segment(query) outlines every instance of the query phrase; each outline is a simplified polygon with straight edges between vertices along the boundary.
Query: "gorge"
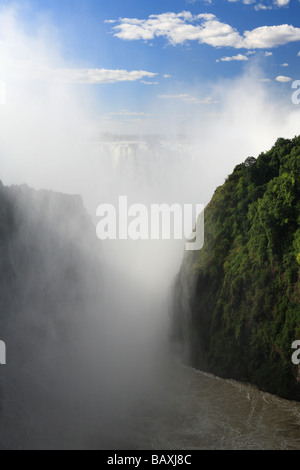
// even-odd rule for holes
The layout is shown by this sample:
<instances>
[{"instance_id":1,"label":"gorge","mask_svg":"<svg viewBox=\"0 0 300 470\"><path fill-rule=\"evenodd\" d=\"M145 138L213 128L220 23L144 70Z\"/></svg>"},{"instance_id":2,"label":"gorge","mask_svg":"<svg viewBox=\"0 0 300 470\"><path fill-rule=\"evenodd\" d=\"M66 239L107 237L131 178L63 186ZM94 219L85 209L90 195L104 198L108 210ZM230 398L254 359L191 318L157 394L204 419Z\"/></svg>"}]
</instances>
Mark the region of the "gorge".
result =
<instances>
[{"instance_id":1,"label":"gorge","mask_svg":"<svg viewBox=\"0 0 300 470\"><path fill-rule=\"evenodd\" d=\"M166 241L151 241L164 245L152 248L148 239L143 245L106 245L96 237L96 226L86 210L81 197L50 191L32 189L25 185L8 187L1 185L0 249L1 253L0 279L1 333L9 353L8 365L1 367L0 392L0 442L3 449L21 448L186 449L299 448L299 365L293 364L291 344L299 337L299 136L292 140L279 139L270 151L239 165L216 192L205 210L205 235L203 248L198 251L185 251L183 242L171 249L185 254L171 291L175 263L167 268ZM148 262L149 276L141 276ZM144 264L137 263L144 252Z\"/></svg>"}]
</instances>

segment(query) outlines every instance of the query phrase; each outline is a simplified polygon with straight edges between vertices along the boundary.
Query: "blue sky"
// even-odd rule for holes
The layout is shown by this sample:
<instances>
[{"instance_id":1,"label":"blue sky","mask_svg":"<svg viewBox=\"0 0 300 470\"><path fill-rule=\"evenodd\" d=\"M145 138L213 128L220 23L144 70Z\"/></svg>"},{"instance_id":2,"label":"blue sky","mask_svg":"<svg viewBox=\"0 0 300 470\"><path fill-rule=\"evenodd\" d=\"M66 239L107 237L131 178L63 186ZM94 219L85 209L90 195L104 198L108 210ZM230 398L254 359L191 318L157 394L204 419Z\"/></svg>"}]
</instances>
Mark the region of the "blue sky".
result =
<instances>
[{"instance_id":1,"label":"blue sky","mask_svg":"<svg viewBox=\"0 0 300 470\"><path fill-rule=\"evenodd\" d=\"M277 90L278 94L290 96L292 80L300 79L299 65L300 61L300 0L210 0L42 0L28 0L24 2L1 1L1 7L6 9L13 6L17 17L17 21L27 39L37 37L49 55L47 77L66 81L77 87L89 89L95 101L94 111L96 118L103 121L142 119L150 115L151 106L155 103L163 113L194 113L196 109L215 109L218 105L219 97L214 95L214 85L234 80L255 67L257 80ZM46 70L41 51L35 52L31 66L33 75L43 78L42 67ZM30 55L30 44L23 55L14 49L13 60L25 63ZM0 40L5 45L10 41L0 32ZM23 74L22 68L18 67L18 78ZM25 75L29 73L27 66Z\"/></svg>"}]
</instances>

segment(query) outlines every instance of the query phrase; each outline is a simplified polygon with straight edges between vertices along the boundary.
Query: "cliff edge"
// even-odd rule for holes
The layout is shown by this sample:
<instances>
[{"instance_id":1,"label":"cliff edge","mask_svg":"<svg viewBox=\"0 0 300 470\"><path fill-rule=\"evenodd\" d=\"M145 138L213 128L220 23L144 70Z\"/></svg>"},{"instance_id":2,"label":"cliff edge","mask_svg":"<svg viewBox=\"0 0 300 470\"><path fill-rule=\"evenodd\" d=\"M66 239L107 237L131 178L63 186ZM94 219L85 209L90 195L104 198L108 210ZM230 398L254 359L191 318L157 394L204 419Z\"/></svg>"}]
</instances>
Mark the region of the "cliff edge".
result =
<instances>
[{"instance_id":1,"label":"cliff edge","mask_svg":"<svg viewBox=\"0 0 300 470\"><path fill-rule=\"evenodd\" d=\"M205 241L202 250L186 252L175 284L173 316L173 340L181 344L185 362L196 368L211 372L222 377L246 381L258 386L262 390L276 394L284 398L300 400L300 367L292 362L292 343L300 337L300 136L291 140L280 138L269 152L260 154L258 158L248 157L245 162L237 166L222 186L218 187L205 211Z\"/></svg>"}]
</instances>

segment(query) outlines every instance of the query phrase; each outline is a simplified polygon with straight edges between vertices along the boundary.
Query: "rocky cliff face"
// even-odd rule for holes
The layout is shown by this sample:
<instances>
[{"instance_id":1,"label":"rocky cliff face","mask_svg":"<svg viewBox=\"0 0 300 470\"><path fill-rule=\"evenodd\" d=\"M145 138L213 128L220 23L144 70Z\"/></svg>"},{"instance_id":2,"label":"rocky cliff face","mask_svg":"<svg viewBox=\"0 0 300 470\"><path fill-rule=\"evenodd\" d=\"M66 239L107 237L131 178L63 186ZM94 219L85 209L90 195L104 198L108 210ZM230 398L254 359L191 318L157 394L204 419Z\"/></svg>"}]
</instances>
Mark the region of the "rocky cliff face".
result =
<instances>
[{"instance_id":1,"label":"rocky cliff face","mask_svg":"<svg viewBox=\"0 0 300 470\"><path fill-rule=\"evenodd\" d=\"M217 189L205 212L205 241L203 249L197 252L187 252L176 280L174 300L173 339L181 344L185 361L196 368L212 372L223 377L251 382L261 389L287 398L300 400L300 384L298 379L298 366L292 363L292 343L300 337L300 136L291 140L279 139L271 150L260 155L257 160L249 156L243 164L237 166L222 186Z\"/></svg>"},{"instance_id":2,"label":"rocky cliff face","mask_svg":"<svg viewBox=\"0 0 300 470\"><path fill-rule=\"evenodd\" d=\"M81 388L87 379L83 372L89 363L87 348L93 337L86 338L91 319L101 317L104 306L102 299L103 290L99 246L94 226L86 211L80 196L70 196L47 191L36 191L25 186L4 187L1 183L0 190L0 339L6 343L7 355L7 366L0 366L0 447L6 448L58 446L60 431L64 445L67 431L61 429L65 422L70 422L73 414L79 419L78 404L84 402ZM97 331L94 337L101 342L101 333Z\"/></svg>"},{"instance_id":3,"label":"rocky cliff face","mask_svg":"<svg viewBox=\"0 0 300 470\"><path fill-rule=\"evenodd\" d=\"M79 196L70 196L47 191L35 191L25 186L6 188L1 183L0 192L0 291L2 334L4 334L3 328L11 323L14 316L21 317L30 305L31 312L39 313L44 319L58 323L70 314L75 315L80 310L79 306L83 299L82 290L89 274L89 279L97 277L98 265L91 262L92 254L97 253L95 230ZM94 277L90 271L95 268Z\"/></svg>"}]
</instances>

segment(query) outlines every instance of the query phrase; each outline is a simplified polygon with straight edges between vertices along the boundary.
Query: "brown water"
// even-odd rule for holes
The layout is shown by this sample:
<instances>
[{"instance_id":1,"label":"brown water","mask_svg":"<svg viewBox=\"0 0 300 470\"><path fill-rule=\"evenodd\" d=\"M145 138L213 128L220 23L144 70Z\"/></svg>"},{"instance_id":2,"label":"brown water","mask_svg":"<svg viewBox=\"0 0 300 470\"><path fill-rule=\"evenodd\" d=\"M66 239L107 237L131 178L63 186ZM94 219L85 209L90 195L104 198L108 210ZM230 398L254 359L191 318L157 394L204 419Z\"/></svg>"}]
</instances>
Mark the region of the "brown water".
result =
<instances>
[{"instance_id":1,"label":"brown water","mask_svg":"<svg viewBox=\"0 0 300 470\"><path fill-rule=\"evenodd\" d=\"M0 435L1 447L11 449L53 448L72 449L148 450L257 449L300 449L300 402L289 401L260 391L250 385L231 380L226 380L182 366L173 364L161 378L159 386L155 383L145 391L145 398L140 398L139 403L135 402L131 412L117 413L118 417L111 422L104 421L102 414L98 415L95 409L94 417L89 415L88 424L84 426L77 409L65 420L66 411L62 408L62 421L54 412L52 424L48 414L45 419L41 413L39 426L31 422L30 416L25 413L20 400L15 400L3 417L3 431ZM49 427L49 434L44 432ZM39 434L43 437L39 441Z\"/></svg>"},{"instance_id":2,"label":"brown water","mask_svg":"<svg viewBox=\"0 0 300 470\"><path fill-rule=\"evenodd\" d=\"M116 447L135 449L178 450L211 449L300 449L300 403L292 401L285 400L273 395L259 391L255 387L232 380L224 380L209 374L182 367L176 367L168 380L168 385L156 405L134 417L131 427L131 436L129 442L115 442Z\"/></svg>"}]
</instances>

